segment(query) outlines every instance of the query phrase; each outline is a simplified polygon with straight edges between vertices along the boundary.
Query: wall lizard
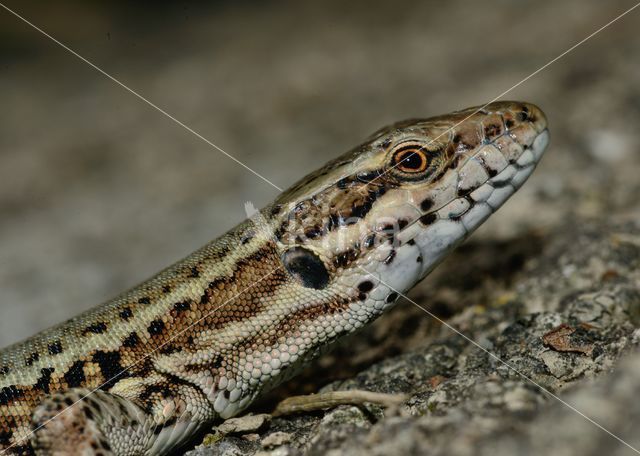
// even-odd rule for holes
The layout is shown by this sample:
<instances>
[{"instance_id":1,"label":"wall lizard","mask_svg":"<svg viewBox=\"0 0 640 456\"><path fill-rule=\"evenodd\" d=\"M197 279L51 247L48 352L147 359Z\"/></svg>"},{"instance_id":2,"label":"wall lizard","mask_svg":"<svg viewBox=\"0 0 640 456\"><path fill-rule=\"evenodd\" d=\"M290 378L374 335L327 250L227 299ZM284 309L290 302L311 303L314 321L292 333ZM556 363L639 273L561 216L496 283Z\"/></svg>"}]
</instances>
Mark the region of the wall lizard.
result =
<instances>
[{"instance_id":1,"label":"wall lizard","mask_svg":"<svg viewBox=\"0 0 640 456\"><path fill-rule=\"evenodd\" d=\"M0 351L0 454L99 454L136 455L167 454L213 421L238 415L263 392L295 374L306 363L337 340L374 320L422 278L508 199L532 173L548 143L547 121L540 109L530 103L496 102L428 119L403 121L380 130L360 145L297 182L255 216L145 282L110 301Z\"/></svg>"}]
</instances>

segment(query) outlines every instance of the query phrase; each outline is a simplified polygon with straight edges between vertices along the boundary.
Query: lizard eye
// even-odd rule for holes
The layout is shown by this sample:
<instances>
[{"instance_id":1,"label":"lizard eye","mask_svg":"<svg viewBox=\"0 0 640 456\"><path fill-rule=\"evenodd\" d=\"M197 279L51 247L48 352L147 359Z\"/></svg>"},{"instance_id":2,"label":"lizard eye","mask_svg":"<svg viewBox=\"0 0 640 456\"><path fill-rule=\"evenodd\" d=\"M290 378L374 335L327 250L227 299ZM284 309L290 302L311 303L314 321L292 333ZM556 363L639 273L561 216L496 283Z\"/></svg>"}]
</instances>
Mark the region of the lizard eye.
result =
<instances>
[{"instance_id":1,"label":"lizard eye","mask_svg":"<svg viewBox=\"0 0 640 456\"><path fill-rule=\"evenodd\" d=\"M409 145L402 147L395 151L393 157L393 166L405 173L418 173L423 172L429 167L429 159L425 151L414 145Z\"/></svg>"}]
</instances>

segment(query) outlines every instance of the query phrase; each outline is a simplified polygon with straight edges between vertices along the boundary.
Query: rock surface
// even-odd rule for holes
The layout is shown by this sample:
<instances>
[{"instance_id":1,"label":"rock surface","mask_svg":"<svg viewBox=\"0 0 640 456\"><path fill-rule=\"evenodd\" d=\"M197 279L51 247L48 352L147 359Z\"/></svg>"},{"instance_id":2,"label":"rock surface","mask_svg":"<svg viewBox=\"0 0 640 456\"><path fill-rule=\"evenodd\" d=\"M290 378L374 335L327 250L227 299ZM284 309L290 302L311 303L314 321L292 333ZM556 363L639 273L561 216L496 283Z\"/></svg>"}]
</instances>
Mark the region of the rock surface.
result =
<instances>
[{"instance_id":1,"label":"rock surface","mask_svg":"<svg viewBox=\"0 0 640 456\"><path fill-rule=\"evenodd\" d=\"M269 412L281 397L327 390L362 389L410 396L399 409L343 406L327 412L277 418L239 433L211 433L193 454L299 454L566 455L635 454L601 427L637 449L639 372L640 276L640 85L639 9L627 15L507 94L540 105L549 117L552 139L548 153L529 182L465 244L409 295L416 305L406 301L251 408L254 414ZM4 2L281 187L356 144L378 127L403 118L423 117L486 102L509 88L635 4L625 1L419 2L319 2L233 3L114 6L110 3L8 1ZM247 200L258 208L277 195L277 191L4 11L0 17L0 90L3 114L0 127L0 345L6 345L75 314L139 282L244 219ZM425 309L479 345L472 343L426 313Z\"/></svg>"},{"instance_id":2,"label":"rock surface","mask_svg":"<svg viewBox=\"0 0 640 456\"><path fill-rule=\"evenodd\" d=\"M640 407L635 399L640 383L640 355L634 354L640 342L640 234L640 225L634 221L597 222L582 220L556 233L531 234L532 242L543 244L537 254L528 254L525 262L507 275L491 269L480 272L495 279L491 292L483 288L483 282L460 280L465 298L476 302L435 328L409 328L422 311L420 294L398 305L391 320L379 319L372 328L357 335L359 348L353 349L353 340L317 363L324 366L355 358L366 343L376 346L376 334L381 332L392 338L415 337L417 332L422 342L398 355L380 355L381 360L343 380L331 382L320 390L364 389L377 392L409 394L409 399L397 410L386 413L374 405L361 408L346 405L324 413L277 418L249 445L236 435L190 454L231 454L239 448L250 454L431 454L436 455L589 454L630 454L631 450L610 435L608 431L637 449L640 439L633 424L640 416ZM455 300L456 296L438 295L464 258L492 253L473 241L446 263L435 281L432 299ZM512 258L503 258L504 262L519 257L531 247L519 241L510 246L495 246L494 256L506 251ZM261 445L283 431L292 438L279 445Z\"/></svg>"}]
</instances>

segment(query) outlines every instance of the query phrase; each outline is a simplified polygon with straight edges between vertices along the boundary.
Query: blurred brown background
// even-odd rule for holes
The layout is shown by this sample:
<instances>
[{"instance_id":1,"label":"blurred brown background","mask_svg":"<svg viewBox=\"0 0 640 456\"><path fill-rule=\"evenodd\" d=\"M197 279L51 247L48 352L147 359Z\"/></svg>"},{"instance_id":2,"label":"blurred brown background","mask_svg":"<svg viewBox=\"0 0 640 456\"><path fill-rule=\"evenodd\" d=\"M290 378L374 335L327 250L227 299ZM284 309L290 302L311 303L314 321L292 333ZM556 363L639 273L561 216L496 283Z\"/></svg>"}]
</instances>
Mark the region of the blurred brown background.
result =
<instances>
[{"instance_id":1,"label":"blurred brown background","mask_svg":"<svg viewBox=\"0 0 640 456\"><path fill-rule=\"evenodd\" d=\"M356 144L380 126L404 118L430 116L489 101L634 4L630 1L570 0L566 1L328 2L172 2L41 2L6 0L5 4L283 188L303 175ZM141 281L244 219L244 202L262 206L276 196L275 190L4 10L0 14L0 347L90 307ZM640 120L640 9L633 12L505 96L538 103L549 116L552 139L551 149L530 181L473 239L516 237L533 229L560 226L575 217L639 216Z\"/></svg>"}]
</instances>

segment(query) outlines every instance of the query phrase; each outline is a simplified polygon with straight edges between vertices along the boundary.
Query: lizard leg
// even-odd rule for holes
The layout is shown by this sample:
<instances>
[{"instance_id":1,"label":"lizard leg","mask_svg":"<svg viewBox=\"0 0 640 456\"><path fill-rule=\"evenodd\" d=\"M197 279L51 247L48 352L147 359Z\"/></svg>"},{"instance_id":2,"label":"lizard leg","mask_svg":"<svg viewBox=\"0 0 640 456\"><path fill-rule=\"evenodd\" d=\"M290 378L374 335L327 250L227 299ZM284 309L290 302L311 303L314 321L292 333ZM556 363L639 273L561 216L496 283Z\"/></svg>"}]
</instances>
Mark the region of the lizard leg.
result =
<instances>
[{"instance_id":1,"label":"lizard leg","mask_svg":"<svg viewBox=\"0 0 640 456\"><path fill-rule=\"evenodd\" d=\"M131 448L130 454L142 454L148 443L148 436L145 431L149 428L147 416L143 410L127 399L99 390L94 392L83 388L74 388L48 397L35 409L32 418L34 432L31 438L31 444L37 454L60 456L67 454L74 455L107 455L118 454L118 448L124 443Z\"/></svg>"},{"instance_id":2,"label":"lizard leg","mask_svg":"<svg viewBox=\"0 0 640 456\"><path fill-rule=\"evenodd\" d=\"M197 430L215 417L212 407L200 390L190 384L178 383L166 377L146 378L148 379L132 378L122 380L109 392L98 390L93 392L83 388L75 388L49 396L34 411L32 420L35 431L31 438L32 445L37 454L56 455L151 455L164 454L182 444Z\"/></svg>"}]
</instances>

